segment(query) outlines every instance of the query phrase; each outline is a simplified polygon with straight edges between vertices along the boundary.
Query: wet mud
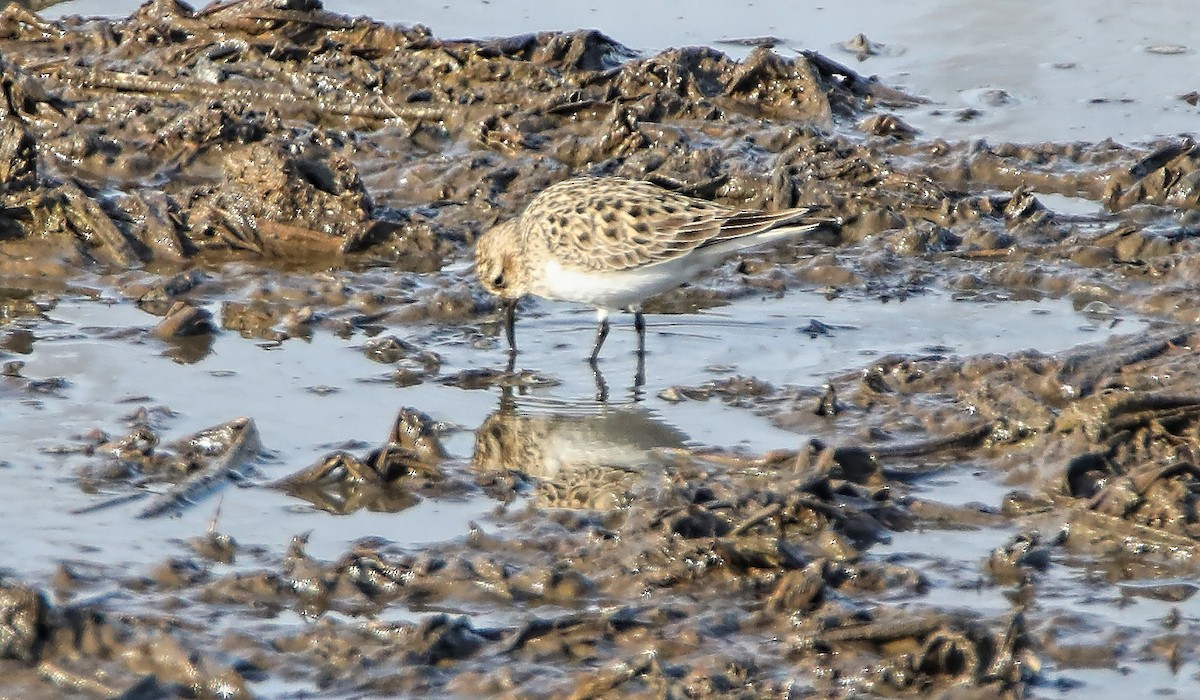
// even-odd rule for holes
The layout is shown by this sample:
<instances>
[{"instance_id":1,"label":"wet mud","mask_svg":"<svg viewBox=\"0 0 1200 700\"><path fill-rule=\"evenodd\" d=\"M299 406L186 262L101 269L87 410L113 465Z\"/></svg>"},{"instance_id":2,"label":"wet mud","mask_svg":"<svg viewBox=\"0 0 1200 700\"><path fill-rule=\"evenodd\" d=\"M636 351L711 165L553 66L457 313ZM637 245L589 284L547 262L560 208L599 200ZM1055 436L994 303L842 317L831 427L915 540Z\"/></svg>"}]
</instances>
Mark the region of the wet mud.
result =
<instances>
[{"instance_id":1,"label":"wet mud","mask_svg":"<svg viewBox=\"0 0 1200 700\"><path fill-rule=\"evenodd\" d=\"M317 2L230 2L202 8L155 0L124 20L46 19L12 4L0 13L0 393L10 417L0 471L10 484L0 571L0 693L17 697L765 696L1024 697L1091 692L1116 667L1145 689L1194 684L1200 611L1191 606L1200 540L1200 376L1196 364L1200 145L1185 136L1141 144L948 142L924 137L904 116L923 101L813 50L787 58L761 45L740 62L705 47L640 56L595 30L464 41L323 11ZM593 377L565 308L529 300L520 307L523 354L507 366L495 304L471 277L471 243L549 184L583 173L637 178L728 205L770 209L811 205L844 222L839 232L740 257L647 305L652 331L644 381L621 354ZM751 342L790 352L853 334L870 342L796 374L797 354L753 356ZM966 307L1003 320L1002 340L962 354L955 335L981 333ZM1046 323L987 310L1022 304L1057 309ZM839 318L845 303L885 308L891 322ZM759 314L748 327L687 319ZM918 321L919 300L941 300L938 310ZM856 51L883 50L862 36Z\"/></svg>"}]
</instances>

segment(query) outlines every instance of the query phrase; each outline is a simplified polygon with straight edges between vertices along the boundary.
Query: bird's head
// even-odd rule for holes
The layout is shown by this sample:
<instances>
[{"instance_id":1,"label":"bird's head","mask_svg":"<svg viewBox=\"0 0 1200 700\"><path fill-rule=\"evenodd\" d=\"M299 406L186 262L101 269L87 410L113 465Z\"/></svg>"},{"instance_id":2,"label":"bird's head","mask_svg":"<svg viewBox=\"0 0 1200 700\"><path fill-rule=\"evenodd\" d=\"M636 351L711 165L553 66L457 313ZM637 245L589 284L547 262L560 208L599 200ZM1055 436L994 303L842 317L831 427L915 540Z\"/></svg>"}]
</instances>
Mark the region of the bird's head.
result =
<instances>
[{"instance_id":1,"label":"bird's head","mask_svg":"<svg viewBox=\"0 0 1200 700\"><path fill-rule=\"evenodd\" d=\"M506 300L515 300L529 293L530 280L526 267L521 264L518 250L520 243L516 235L517 231L515 220L511 220L492 227L477 240L475 250L475 270L484 288L490 293Z\"/></svg>"}]
</instances>

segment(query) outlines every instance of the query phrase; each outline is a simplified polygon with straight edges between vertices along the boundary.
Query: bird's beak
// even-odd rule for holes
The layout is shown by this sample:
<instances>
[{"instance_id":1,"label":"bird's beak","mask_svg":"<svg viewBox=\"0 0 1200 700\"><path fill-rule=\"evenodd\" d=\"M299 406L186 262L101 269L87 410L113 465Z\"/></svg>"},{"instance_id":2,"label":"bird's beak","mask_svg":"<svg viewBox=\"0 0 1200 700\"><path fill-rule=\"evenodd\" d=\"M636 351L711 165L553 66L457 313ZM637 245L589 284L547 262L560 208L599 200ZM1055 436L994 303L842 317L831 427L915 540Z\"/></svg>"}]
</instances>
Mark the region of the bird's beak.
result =
<instances>
[{"instance_id":1,"label":"bird's beak","mask_svg":"<svg viewBox=\"0 0 1200 700\"><path fill-rule=\"evenodd\" d=\"M515 356L517 349L515 341L515 323L517 299L502 299L501 304L505 328L506 337L509 345L510 354Z\"/></svg>"}]
</instances>

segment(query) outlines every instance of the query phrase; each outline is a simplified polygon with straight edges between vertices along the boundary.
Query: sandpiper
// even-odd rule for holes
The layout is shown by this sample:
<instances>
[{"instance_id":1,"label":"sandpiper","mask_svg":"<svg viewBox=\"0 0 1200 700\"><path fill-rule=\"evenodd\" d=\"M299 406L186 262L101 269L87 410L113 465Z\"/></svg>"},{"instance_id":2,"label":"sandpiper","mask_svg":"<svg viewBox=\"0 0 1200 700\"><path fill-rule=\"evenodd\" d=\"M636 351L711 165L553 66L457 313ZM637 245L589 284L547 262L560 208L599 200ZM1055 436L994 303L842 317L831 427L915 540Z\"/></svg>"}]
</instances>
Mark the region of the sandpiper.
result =
<instances>
[{"instance_id":1,"label":"sandpiper","mask_svg":"<svg viewBox=\"0 0 1200 700\"><path fill-rule=\"evenodd\" d=\"M677 193L644 181L590 176L571 179L548 187L532 199L520 216L496 225L481 236L476 245L476 271L485 289L503 300L505 328L511 353L515 353L515 307L518 299L529 294L553 300L569 301L594 306L598 312L598 327L590 359L594 364L609 331L609 313L626 310L634 312L639 354L644 353L645 324L641 305L645 299L673 288L718 265L728 253L837 224L837 220L814 217L810 208L796 208L773 212L738 209Z\"/></svg>"}]
</instances>

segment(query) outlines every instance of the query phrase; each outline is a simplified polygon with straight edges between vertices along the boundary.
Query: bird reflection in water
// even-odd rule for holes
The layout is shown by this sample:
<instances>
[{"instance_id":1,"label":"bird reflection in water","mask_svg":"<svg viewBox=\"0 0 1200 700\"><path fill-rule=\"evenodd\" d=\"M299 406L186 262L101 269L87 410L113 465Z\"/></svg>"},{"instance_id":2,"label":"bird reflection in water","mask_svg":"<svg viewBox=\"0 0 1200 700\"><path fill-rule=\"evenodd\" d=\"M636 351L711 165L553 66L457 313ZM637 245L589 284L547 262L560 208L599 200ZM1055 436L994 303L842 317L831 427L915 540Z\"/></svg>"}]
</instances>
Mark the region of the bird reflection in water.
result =
<instances>
[{"instance_id":1,"label":"bird reflection in water","mask_svg":"<svg viewBox=\"0 0 1200 700\"><path fill-rule=\"evenodd\" d=\"M682 448L687 438L682 432L660 420L652 412L633 406L621 407L604 404L536 404L532 401L519 405L505 392L498 410L489 416L476 431L473 460L476 469L514 471L538 481L535 499L538 505L556 507L606 509L623 505L636 487L660 461L658 451L663 448Z\"/></svg>"}]
</instances>

